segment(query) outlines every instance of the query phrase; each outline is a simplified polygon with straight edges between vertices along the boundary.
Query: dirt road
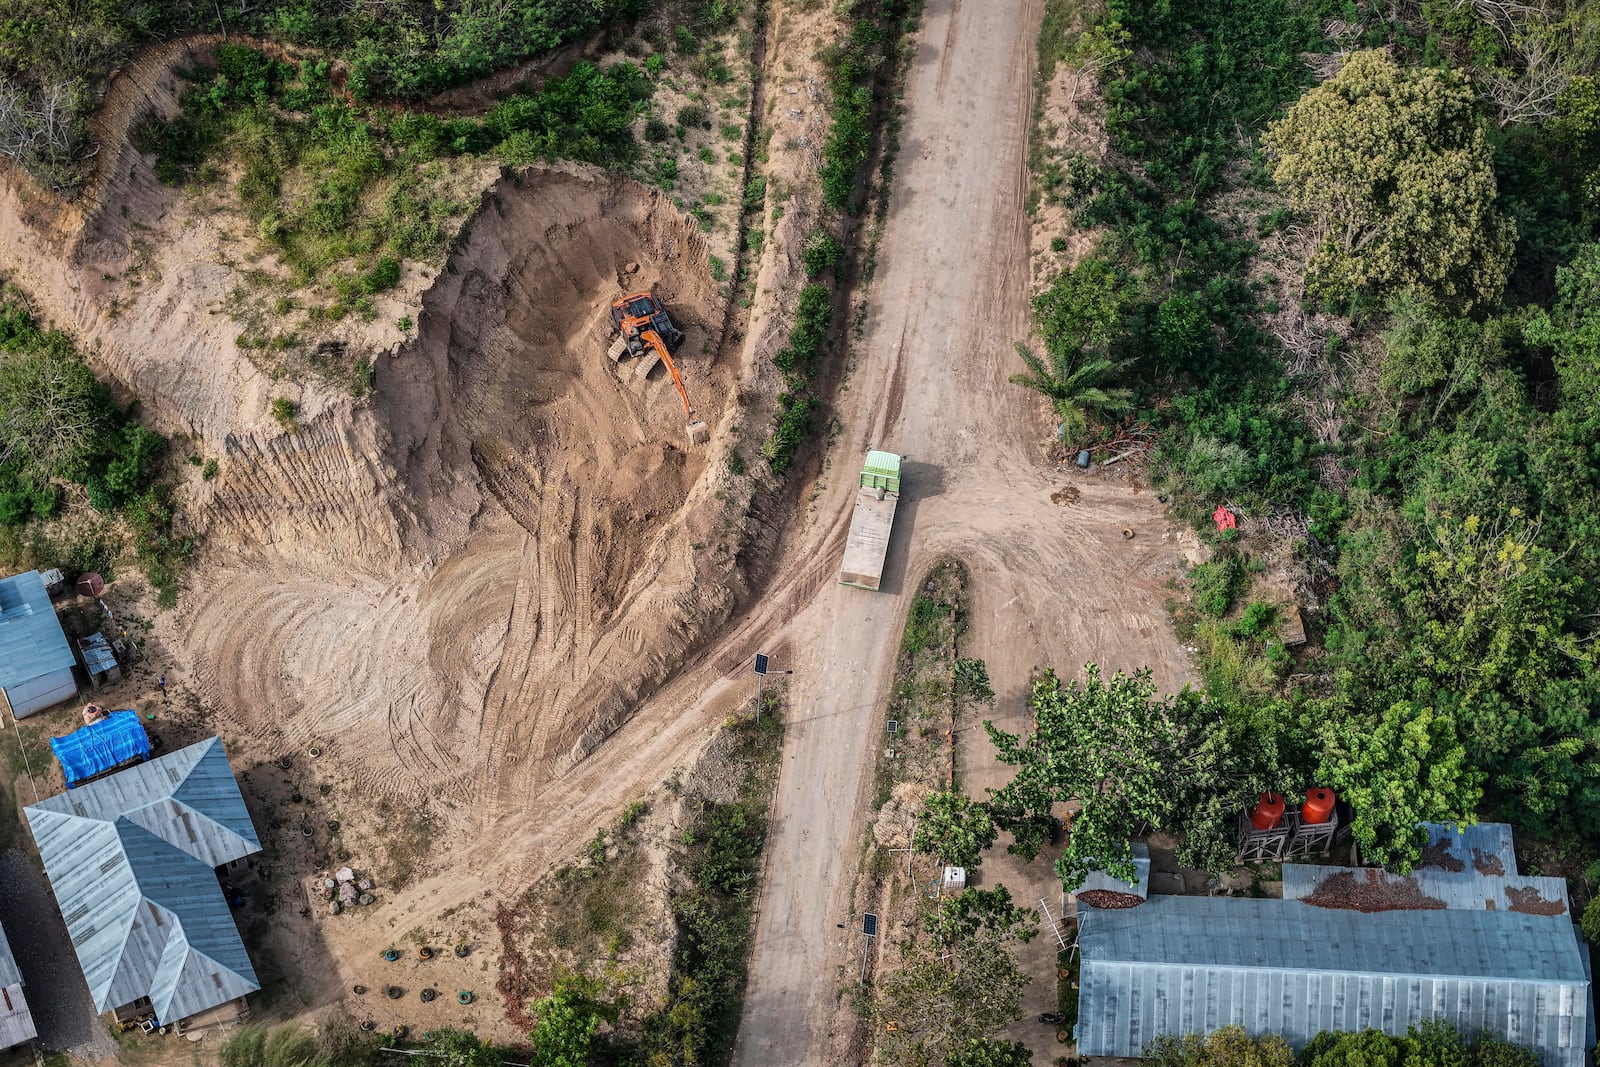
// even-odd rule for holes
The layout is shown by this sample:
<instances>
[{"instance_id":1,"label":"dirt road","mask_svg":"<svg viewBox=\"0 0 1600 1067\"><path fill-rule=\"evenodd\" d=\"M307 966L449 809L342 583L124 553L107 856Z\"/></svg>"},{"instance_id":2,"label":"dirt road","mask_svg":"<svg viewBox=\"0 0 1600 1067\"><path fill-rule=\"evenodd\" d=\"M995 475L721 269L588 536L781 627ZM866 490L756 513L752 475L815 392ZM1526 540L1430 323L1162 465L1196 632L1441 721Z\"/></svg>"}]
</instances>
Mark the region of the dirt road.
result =
<instances>
[{"instance_id":1,"label":"dirt road","mask_svg":"<svg viewBox=\"0 0 1600 1067\"><path fill-rule=\"evenodd\" d=\"M896 184L871 292L868 325L839 415L844 427L814 513L831 518L824 555L831 560L848 516L855 464L868 446L904 453L907 483L893 537L886 591L874 594L832 585L820 590L786 631L794 657L793 712L736 1063L753 1065L824 1062L831 1032L849 1020L836 1003L840 977L853 982L862 945L847 909L867 774L911 588L936 556L953 553L970 567L983 640L973 653L988 657L1003 706L1018 707L1030 668L1048 662L1070 671L1091 658L1110 667L1151 666L1160 685L1179 685L1189 677L1188 658L1173 636L1162 606L1164 583L1177 572L1177 544L1153 495L1090 480L1075 480L1082 496L1066 508L1051 501L1051 492L1070 477L1041 464L1040 441L1050 434L1038 401L1006 380L1019 366L1011 346L1028 335L1028 255L1025 162L1033 49L1042 8L1039 0L982 3L929 0L910 78Z\"/></svg>"}]
</instances>

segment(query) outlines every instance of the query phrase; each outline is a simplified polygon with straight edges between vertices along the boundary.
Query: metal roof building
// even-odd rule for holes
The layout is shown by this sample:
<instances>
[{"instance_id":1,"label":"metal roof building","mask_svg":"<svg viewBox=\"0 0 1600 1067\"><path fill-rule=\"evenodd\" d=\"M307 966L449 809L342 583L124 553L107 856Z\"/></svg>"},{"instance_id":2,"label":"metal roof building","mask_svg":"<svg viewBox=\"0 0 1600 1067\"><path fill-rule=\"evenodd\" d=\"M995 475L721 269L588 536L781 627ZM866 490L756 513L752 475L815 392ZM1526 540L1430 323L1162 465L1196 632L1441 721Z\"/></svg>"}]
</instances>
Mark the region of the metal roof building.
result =
<instances>
[{"instance_id":1,"label":"metal roof building","mask_svg":"<svg viewBox=\"0 0 1600 1067\"><path fill-rule=\"evenodd\" d=\"M38 570L0 579L0 687L15 717L21 718L71 698L77 689L73 673L75 660Z\"/></svg>"},{"instance_id":2,"label":"metal roof building","mask_svg":"<svg viewBox=\"0 0 1600 1067\"><path fill-rule=\"evenodd\" d=\"M6 1049L38 1036L36 1028L23 993L22 979L4 931L0 928L0 1006L0 1049Z\"/></svg>"},{"instance_id":3,"label":"metal roof building","mask_svg":"<svg viewBox=\"0 0 1600 1067\"><path fill-rule=\"evenodd\" d=\"M214 737L25 808L26 815L97 1011L148 1010L160 1023L176 1023L260 989L214 869L259 851L261 846L219 739Z\"/></svg>"},{"instance_id":4,"label":"metal roof building","mask_svg":"<svg viewBox=\"0 0 1600 1067\"><path fill-rule=\"evenodd\" d=\"M1537 1050L1545 1067L1583 1067L1590 1008L1585 956L1569 917L1490 910L1404 910L1373 913L1318 907L1297 900L1154 896L1136 909L1081 912L1079 944L1081 953L1079 1054L1136 1057L1155 1035L1209 1031L1237 1023L1253 1034L1278 1033L1298 1048L1322 1030L1357 1031L1371 1026L1397 1036L1424 1018L1445 1018L1469 1035L1482 1031Z\"/></svg>"}]
</instances>

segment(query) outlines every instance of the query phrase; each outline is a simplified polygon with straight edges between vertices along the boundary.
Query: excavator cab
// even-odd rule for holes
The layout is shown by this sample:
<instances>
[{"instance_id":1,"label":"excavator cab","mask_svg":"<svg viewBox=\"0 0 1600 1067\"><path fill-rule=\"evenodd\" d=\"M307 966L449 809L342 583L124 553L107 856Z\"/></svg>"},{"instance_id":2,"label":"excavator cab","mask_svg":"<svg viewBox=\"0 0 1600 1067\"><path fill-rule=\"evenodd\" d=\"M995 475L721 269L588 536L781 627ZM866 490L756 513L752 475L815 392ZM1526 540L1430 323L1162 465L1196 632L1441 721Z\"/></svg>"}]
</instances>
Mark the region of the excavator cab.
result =
<instances>
[{"instance_id":1,"label":"excavator cab","mask_svg":"<svg viewBox=\"0 0 1600 1067\"><path fill-rule=\"evenodd\" d=\"M697 417L671 353L683 342L684 334L673 325L664 307L650 291L628 294L615 301L611 308L611 316L618 335L606 354L616 363L625 354L642 360L634 376L644 378L658 361L664 363L675 385L688 417L687 431L691 444L702 444L709 440L709 426Z\"/></svg>"},{"instance_id":2,"label":"excavator cab","mask_svg":"<svg viewBox=\"0 0 1600 1067\"><path fill-rule=\"evenodd\" d=\"M669 349L675 350L682 342L684 335L673 324L666 310L651 292L646 291L625 296L614 302L611 311L614 325L629 344L630 350L643 347L638 341L640 333L647 329L653 329L666 343ZM643 351L633 351L633 355L641 355Z\"/></svg>"}]
</instances>

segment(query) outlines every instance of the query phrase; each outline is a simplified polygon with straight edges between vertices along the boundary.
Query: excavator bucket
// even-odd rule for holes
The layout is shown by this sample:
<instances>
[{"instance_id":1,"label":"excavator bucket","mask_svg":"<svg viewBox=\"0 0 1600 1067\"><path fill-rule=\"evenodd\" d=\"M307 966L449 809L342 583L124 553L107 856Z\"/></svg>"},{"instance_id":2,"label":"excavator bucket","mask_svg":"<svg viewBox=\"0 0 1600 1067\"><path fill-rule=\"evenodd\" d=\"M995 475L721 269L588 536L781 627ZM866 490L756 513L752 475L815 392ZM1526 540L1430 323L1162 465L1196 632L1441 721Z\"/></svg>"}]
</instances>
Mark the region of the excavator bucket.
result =
<instances>
[{"instance_id":1,"label":"excavator bucket","mask_svg":"<svg viewBox=\"0 0 1600 1067\"><path fill-rule=\"evenodd\" d=\"M710 438L710 430L708 425L703 421L697 419L687 424L687 432L691 444L698 446L706 444Z\"/></svg>"}]
</instances>

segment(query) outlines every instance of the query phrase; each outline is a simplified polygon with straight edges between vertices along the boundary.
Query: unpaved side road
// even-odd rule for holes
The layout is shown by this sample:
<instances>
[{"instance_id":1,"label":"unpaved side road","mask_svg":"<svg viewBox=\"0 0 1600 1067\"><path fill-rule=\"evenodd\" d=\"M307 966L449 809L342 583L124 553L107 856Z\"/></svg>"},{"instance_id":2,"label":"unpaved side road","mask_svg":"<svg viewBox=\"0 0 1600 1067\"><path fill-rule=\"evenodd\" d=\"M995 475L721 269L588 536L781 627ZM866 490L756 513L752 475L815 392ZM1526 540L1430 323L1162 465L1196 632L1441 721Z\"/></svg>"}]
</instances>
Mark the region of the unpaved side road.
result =
<instances>
[{"instance_id":1,"label":"unpaved side road","mask_svg":"<svg viewBox=\"0 0 1600 1067\"><path fill-rule=\"evenodd\" d=\"M802 540L836 567L857 467L868 446L904 453L906 479L883 593L822 584L781 630L792 656L791 715L736 1062L748 1066L829 1062L841 1055L852 1017L839 998L841 985L856 980L862 944L849 904L873 750L882 743L880 718L913 585L937 555L954 554L970 567L986 646L972 651L1004 661L995 678L1001 701L1013 708L1023 695L1028 668L1048 662L1070 672L1090 658L1112 669L1150 665L1159 685L1178 687L1191 675L1187 655L1173 636L1163 608L1164 584L1179 572L1177 542L1152 494L1061 473L1041 463L1041 442L1052 431L1036 398L1006 380L1019 366L1012 344L1028 337L1028 224L1024 209L1031 74L1042 0L929 0L907 90L908 117L865 330L839 413L843 428ZM1066 508L1051 501L1051 493L1071 479L1082 495Z\"/></svg>"}]
</instances>

